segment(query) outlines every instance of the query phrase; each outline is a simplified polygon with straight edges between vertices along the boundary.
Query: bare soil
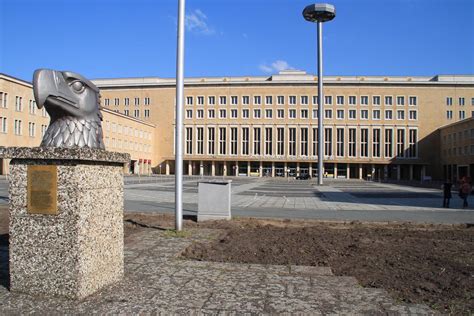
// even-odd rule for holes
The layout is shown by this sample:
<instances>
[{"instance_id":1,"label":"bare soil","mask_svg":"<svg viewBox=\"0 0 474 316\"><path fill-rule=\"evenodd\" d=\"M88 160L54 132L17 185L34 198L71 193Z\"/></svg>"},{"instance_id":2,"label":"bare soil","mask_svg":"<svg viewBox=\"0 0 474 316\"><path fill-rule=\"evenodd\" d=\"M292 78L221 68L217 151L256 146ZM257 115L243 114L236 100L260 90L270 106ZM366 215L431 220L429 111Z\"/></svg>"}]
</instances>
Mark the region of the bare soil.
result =
<instances>
[{"instance_id":1,"label":"bare soil","mask_svg":"<svg viewBox=\"0 0 474 316\"><path fill-rule=\"evenodd\" d=\"M353 222L343 223L314 221L241 219L222 221L197 223L191 219L185 219L184 224L185 229L214 228L223 231L218 239L192 245L183 252L183 257L194 260L266 264L330 266L335 275L354 276L362 286L382 288L388 291L395 299L413 303L424 303L443 313L471 314L474 310L474 228L469 225L427 225L387 223L367 223ZM124 220L126 237L146 229L169 229L174 227L174 219L172 215L130 213L125 215ZM8 210L0 208L0 245L8 242Z\"/></svg>"}]
</instances>

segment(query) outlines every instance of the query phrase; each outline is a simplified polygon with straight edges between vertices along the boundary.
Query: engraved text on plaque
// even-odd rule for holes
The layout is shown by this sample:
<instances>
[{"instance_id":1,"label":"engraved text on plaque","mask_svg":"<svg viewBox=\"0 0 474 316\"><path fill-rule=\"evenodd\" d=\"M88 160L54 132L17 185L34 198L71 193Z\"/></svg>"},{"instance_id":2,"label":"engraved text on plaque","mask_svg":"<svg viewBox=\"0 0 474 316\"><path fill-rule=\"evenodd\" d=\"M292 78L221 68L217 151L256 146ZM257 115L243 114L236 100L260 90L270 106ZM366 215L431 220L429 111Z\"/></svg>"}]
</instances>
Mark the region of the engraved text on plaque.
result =
<instances>
[{"instance_id":1,"label":"engraved text on plaque","mask_svg":"<svg viewBox=\"0 0 474 316\"><path fill-rule=\"evenodd\" d=\"M28 213L33 214L41 214L54 215L58 214L57 205L57 165L29 165L27 172L27 205Z\"/></svg>"}]
</instances>

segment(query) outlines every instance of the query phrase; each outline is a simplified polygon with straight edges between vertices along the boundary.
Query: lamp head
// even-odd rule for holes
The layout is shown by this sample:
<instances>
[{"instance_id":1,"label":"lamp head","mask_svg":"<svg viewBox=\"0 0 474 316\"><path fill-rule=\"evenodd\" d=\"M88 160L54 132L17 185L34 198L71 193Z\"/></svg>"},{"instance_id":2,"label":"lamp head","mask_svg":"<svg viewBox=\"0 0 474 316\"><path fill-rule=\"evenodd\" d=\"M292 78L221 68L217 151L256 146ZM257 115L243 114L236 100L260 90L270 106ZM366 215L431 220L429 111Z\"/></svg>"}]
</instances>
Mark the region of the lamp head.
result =
<instances>
[{"instance_id":1,"label":"lamp head","mask_svg":"<svg viewBox=\"0 0 474 316\"><path fill-rule=\"evenodd\" d=\"M306 6L304 10L303 11L303 16L307 21L314 22L326 22L331 20L335 18L336 13L334 5L322 3L324 4L313 4Z\"/></svg>"}]
</instances>

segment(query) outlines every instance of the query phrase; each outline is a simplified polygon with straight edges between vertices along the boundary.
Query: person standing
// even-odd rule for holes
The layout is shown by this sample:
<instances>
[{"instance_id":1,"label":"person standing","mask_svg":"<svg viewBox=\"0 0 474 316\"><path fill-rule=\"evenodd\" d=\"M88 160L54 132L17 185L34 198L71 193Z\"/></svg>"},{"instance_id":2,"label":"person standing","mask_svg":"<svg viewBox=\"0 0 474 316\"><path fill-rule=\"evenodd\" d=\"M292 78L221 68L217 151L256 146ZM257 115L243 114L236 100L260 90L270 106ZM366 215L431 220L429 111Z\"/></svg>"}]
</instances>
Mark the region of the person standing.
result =
<instances>
[{"instance_id":1,"label":"person standing","mask_svg":"<svg viewBox=\"0 0 474 316\"><path fill-rule=\"evenodd\" d=\"M451 192L452 184L450 180L448 180L442 185L443 193L443 207L445 208L449 208L449 206L450 200L452 196Z\"/></svg>"},{"instance_id":2,"label":"person standing","mask_svg":"<svg viewBox=\"0 0 474 316\"><path fill-rule=\"evenodd\" d=\"M463 200L463 208L467 208L468 206L468 197L472 190L472 187L470 183L470 178L464 178L462 182L461 183L459 191L460 195L460 196Z\"/></svg>"}]
</instances>

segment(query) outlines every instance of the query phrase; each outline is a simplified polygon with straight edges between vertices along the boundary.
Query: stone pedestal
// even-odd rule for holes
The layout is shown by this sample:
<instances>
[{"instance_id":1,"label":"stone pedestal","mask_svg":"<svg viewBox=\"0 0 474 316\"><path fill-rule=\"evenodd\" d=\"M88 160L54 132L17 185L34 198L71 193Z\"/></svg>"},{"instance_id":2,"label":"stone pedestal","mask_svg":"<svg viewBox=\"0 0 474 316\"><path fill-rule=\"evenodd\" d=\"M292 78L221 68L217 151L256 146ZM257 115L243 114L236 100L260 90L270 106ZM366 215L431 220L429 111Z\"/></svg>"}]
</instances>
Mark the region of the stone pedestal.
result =
<instances>
[{"instance_id":1,"label":"stone pedestal","mask_svg":"<svg viewBox=\"0 0 474 316\"><path fill-rule=\"evenodd\" d=\"M227 219L231 219L231 184L232 180L224 180L220 181L200 181L198 184L198 215L197 220L199 221Z\"/></svg>"},{"instance_id":2,"label":"stone pedestal","mask_svg":"<svg viewBox=\"0 0 474 316\"><path fill-rule=\"evenodd\" d=\"M129 155L85 148L79 149L47 148L0 148L0 156L12 158L10 165L10 256L10 287L12 292L20 292L44 296L60 296L79 300L107 285L120 280L123 276L123 166L129 161ZM53 211L45 210L51 203ZM54 188L54 174L58 180ZM40 190L39 196L35 190Z\"/></svg>"}]
</instances>

